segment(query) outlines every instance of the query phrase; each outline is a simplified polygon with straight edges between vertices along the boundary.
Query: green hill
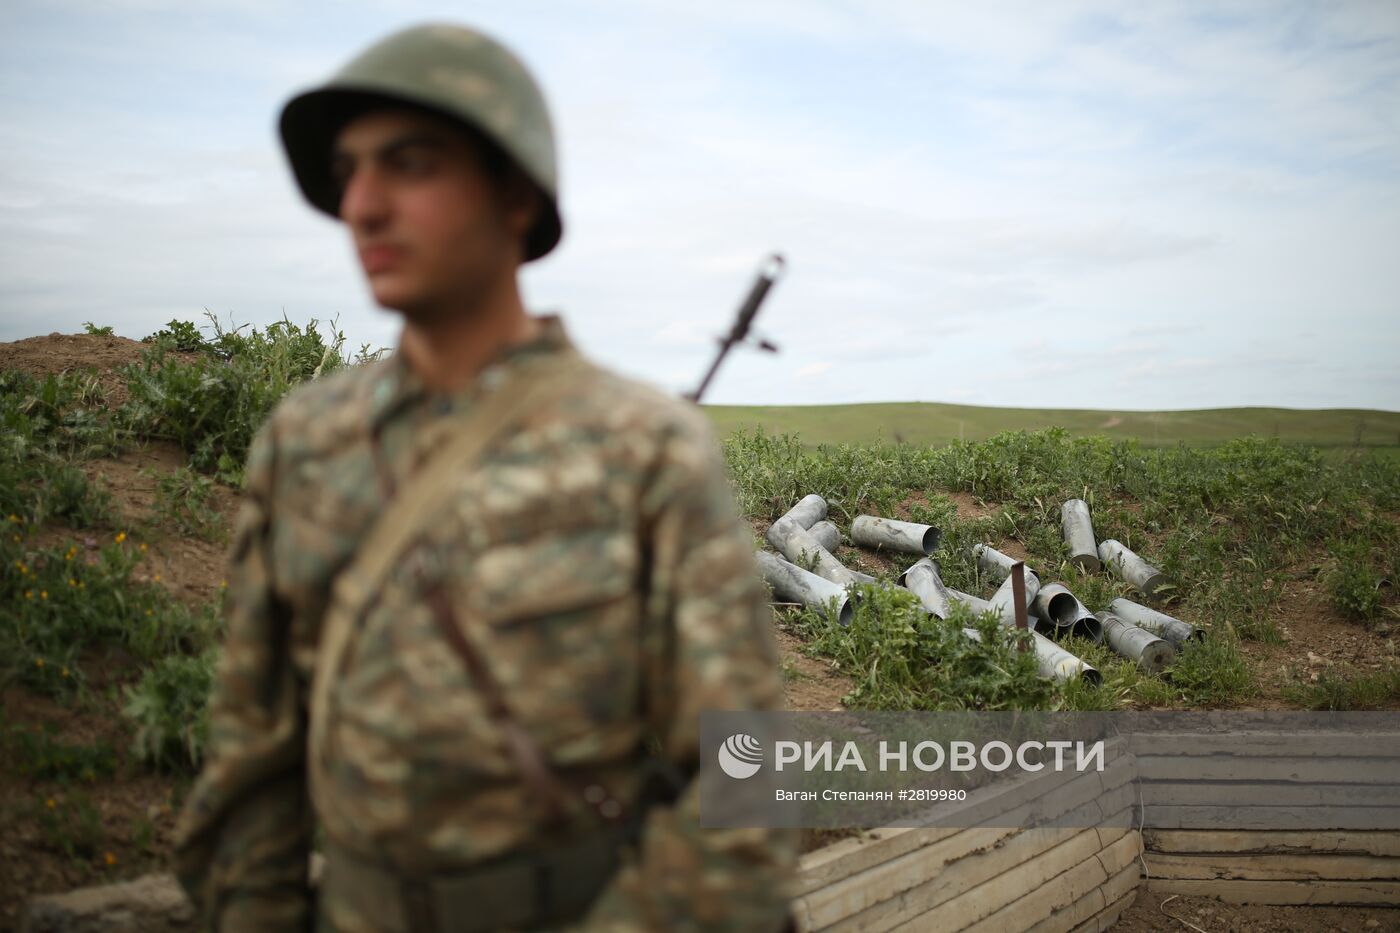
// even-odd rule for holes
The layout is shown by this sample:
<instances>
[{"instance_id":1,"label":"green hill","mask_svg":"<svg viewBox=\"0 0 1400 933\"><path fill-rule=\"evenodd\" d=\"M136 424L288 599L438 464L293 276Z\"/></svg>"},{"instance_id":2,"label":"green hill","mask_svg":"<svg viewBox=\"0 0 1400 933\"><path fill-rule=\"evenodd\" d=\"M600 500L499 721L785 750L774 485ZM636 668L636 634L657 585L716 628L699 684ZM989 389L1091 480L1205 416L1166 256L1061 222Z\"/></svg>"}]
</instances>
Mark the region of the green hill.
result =
<instances>
[{"instance_id":1,"label":"green hill","mask_svg":"<svg viewBox=\"0 0 1400 933\"><path fill-rule=\"evenodd\" d=\"M871 442L879 439L937 446L959 439L980 440L1002 431L1060 426L1077 435L1097 434L1116 438L1136 438L1148 445L1214 446L1234 437L1256 435L1324 448L1370 448L1400 455L1400 412L1358 409L1305 410L1274 408L1239 408L1149 412L1100 410L999 408L935 403L879 403L826 406L708 406L704 407L721 435L746 427L760 427L769 433L796 433L806 444Z\"/></svg>"}]
</instances>

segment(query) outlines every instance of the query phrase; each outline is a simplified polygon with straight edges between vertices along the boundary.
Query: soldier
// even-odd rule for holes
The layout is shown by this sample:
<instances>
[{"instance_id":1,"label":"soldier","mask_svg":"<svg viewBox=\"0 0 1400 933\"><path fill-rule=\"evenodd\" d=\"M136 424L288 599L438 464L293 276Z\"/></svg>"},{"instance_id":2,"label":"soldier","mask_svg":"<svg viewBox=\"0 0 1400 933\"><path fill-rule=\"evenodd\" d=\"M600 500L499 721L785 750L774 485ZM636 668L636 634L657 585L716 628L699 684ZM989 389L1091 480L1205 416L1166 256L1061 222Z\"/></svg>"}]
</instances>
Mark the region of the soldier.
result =
<instances>
[{"instance_id":1,"label":"soldier","mask_svg":"<svg viewBox=\"0 0 1400 933\"><path fill-rule=\"evenodd\" d=\"M557 319L526 314L517 285L518 266L548 253L561 237L552 131L541 93L518 59L491 39L466 28L437 25L409 29L374 44L322 87L290 100L279 123L290 164L307 200L348 227L376 301L405 319L397 354L302 387L282 403L259 433L248 459L246 500L233 543L227 640L212 702L207 764L190 795L177 832L177 872L206 923L217 930L462 931L567 927L598 930L779 929L785 921L785 879L794 855L792 835L762 830L701 831L695 799L699 711L777 708L781 694L764 588L756 575L750 533L737 516L713 436L699 410L582 360ZM313 898L307 868L315 835L326 867Z\"/></svg>"}]
</instances>

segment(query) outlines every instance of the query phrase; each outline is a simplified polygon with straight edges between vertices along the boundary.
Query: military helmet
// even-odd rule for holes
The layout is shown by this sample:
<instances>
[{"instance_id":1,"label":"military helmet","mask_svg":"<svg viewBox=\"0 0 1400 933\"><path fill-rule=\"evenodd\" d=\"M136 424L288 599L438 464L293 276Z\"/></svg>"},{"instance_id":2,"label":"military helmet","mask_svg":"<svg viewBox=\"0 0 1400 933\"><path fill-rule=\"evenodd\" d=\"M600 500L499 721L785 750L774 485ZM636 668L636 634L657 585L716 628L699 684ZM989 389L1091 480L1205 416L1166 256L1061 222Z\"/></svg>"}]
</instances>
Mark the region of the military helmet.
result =
<instances>
[{"instance_id":1,"label":"military helmet","mask_svg":"<svg viewBox=\"0 0 1400 933\"><path fill-rule=\"evenodd\" d=\"M456 25L432 24L410 28L384 38L353 59L324 84L290 99L280 117L281 137L299 187L312 206L338 218L340 195L331 173L331 152L338 131L350 120L367 110L385 105L408 104L468 125L505 153L543 193L544 210L526 237L525 260L537 259L552 250L563 234L558 208L557 169L552 126L542 92L522 62L499 42L477 31Z\"/></svg>"}]
</instances>

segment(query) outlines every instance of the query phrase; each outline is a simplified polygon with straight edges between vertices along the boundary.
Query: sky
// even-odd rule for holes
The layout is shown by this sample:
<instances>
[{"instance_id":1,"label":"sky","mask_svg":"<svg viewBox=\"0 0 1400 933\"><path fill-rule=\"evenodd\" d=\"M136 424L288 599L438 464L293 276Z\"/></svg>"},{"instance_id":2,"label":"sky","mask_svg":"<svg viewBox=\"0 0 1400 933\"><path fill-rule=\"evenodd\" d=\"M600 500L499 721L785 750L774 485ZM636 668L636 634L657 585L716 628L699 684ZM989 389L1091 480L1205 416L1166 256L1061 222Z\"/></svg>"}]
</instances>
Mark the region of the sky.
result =
<instances>
[{"instance_id":1,"label":"sky","mask_svg":"<svg viewBox=\"0 0 1400 933\"><path fill-rule=\"evenodd\" d=\"M174 319L244 324L335 319L351 345L393 346L398 319L373 303L343 229L300 201L274 130L280 106L389 31L431 20L469 23L501 39L524 59L544 86L558 134L565 238L555 253L524 268L523 289L532 310L560 313L575 340L593 358L677 393L696 385L765 255L778 250L789 262L756 324L779 353L733 352L705 400L729 405L917 401L1046 408L1169 409L1245 406L1400 408L1400 2L1177 2L860 0L404 2L285 3L274 0L7 0L0 8L0 340L81 329L87 320L139 339Z\"/></svg>"}]
</instances>

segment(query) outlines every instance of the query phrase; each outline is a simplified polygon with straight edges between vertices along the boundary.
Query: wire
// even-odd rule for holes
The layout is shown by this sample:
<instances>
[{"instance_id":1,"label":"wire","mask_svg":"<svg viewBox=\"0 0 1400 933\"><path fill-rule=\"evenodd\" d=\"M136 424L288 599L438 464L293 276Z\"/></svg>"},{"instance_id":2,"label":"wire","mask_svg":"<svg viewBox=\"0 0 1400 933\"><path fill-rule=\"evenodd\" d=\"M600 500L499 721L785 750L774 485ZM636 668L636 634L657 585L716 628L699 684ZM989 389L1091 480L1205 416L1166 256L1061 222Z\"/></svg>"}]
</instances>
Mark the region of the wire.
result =
<instances>
[{"instance_id":1,"label":"wire","mask_svg":"<svg viewBox=\"0 0 1400 933\"><path fill-rule=\"evenodd\" d=\"M1159 911L1171 919L1175 920L1194 931L1198 933L1209 933L1206 930L1188 921L1169 912L1165 909L1166 904L1180 896L1175 894L1169 896L1159 904Z\"/></svg>"}]
</instances>

